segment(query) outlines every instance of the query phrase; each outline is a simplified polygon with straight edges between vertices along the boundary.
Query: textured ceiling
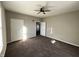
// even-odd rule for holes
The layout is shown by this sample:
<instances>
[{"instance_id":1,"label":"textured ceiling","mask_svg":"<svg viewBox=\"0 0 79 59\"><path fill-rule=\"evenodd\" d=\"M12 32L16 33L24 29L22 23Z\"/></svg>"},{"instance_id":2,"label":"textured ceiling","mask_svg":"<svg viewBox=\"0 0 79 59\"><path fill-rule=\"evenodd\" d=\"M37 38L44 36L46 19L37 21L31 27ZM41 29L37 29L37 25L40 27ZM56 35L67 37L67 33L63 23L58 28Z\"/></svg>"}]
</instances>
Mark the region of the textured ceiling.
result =
<instances>
[{"instance_id":1,"label":"textured ceiling","mask_svg":"<svg viewBox=\"0 0 79 59\"><path fill-rule=\"evenodd\" d=\"M12 11L20 13L29 15L43 18L46 17L55 15L68 12L79 10L79 2L77 1L4 1L3 4L6 9ZM49 7L50 6L48 9L52 11L46 13L45 15L41 13L40 14L36 14L39 13L33 10L37 10L41 7L38 5L45 6L46 4L47 2Z\"/></svg>"}]
</instances>

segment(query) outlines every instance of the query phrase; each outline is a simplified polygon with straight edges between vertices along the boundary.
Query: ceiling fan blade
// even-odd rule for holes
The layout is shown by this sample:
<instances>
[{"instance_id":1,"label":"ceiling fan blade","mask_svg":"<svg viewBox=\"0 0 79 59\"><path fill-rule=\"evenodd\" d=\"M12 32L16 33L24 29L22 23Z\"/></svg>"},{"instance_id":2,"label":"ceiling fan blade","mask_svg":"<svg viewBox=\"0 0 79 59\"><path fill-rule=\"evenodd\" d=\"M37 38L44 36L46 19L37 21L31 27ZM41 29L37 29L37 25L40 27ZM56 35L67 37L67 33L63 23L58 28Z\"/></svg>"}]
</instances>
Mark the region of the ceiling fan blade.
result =
<instances>
[{"instance_id":1,"label":"ceiling fan blade","mask_svg":"<svg viewBox=\"0 0 79 59\"><path fill-rule=\"evenodd\" d=\"M46 12L50 12L52 10L43 10Z\"/></svg>"},{"instance_id":2,"label":"ceiling fan blade","mask_svg":"<svg viewBox=\"0 0 79 59\"><path fill-rule=\"evenodd\" d=\"M43 14L46 14L44 11Z\"/></svg>"},{"instance_id":3,"label":"ceiling fan blade","mask_svg":"<svg viewBox=\"0 0 79 59\"><path fill-rule=\"evenodd\" d=\"M44 9L54 8L56 6L50 6L48 1L47 0L45 7L44 5Z\"/></svg>"},{"instance_id":4,"label":"ceiling fan blade","mask_svg":"<svg viewBox=\"0 0 79 59\"><path fill-rule=\"evenodd\" d=\"M36 11L41 11L39 10L33 10Z\"/></svg>"},{"instance_id":5,"label":"ceiling fan blade","mask_svg":"<svg viewBox=\"0 0 79 59\"><path fill-rule=\"evenodd\" d=\"M48 4L48 1L46 1L46 3L44 7L47 8Z\"/></svg>"},{"instance_id":6,"label":"ceiling fan blade","mask_svg":"<svg viewBox=\"0 0 79 59\"><path fill-rule=\"evenodd\" d=\"M41 12L36 13L39 14Z\"/></svg>"},{"instance_id":7,"label":"ceiling fan blade","mask_svg":"<svg viewBox=\"0 0 79 59\"><path fill-rule=\"evenodd\" d=\"M43 6L39 4L36 6L41 7Z\"/></svg>"}]
</instances>

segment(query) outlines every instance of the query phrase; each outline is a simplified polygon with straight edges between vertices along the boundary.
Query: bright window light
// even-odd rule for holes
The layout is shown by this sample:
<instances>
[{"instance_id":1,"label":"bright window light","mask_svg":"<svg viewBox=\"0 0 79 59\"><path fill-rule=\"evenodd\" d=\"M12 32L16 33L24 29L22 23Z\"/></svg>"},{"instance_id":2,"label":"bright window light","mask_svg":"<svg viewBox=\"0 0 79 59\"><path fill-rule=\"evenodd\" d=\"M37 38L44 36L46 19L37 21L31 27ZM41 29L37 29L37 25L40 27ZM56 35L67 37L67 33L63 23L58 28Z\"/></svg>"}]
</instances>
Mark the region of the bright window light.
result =
<instances>
[{"instance_id":1,"label":"bright window light","mask_svg":"<svg viewBox=\"0 0 79 59\"><path fill-rule=\"evenodd\" d=\"M27 29L24 25L23 28L23 35L22 33L23 37L23 41L25 41L27 38Z\"/></svg>"},{"instance_id":2,"label":"bright window light","mask_svg":"<svg viewBox=\"0 0 79 59\"><path fill-rule=\"evenodd\" d=\"M3 45L2 40L2 31L0 27L0 53L1 53Z\"/></svg>"},{"instance_id":3,"label":"bright window light","mask_svg":"<svg viewBox=\"0 0 79 59\"><path fill-rule=\"evenodd\" d=\"M2 36L2 22L1 19L2 21L1 16L1 7L0 9L0 53L1 53L3 45Z\"/></svg>"}]
</instances>

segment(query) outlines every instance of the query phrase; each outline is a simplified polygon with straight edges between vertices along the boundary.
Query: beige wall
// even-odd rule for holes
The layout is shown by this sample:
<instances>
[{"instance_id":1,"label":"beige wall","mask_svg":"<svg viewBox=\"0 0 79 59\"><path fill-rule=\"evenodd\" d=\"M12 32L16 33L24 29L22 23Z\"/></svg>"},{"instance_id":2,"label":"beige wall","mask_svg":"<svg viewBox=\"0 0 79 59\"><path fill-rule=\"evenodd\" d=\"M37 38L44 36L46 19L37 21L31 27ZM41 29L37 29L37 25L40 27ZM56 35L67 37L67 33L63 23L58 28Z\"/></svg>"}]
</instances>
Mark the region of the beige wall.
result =
<instances>
[{"instance_id":1,"label":"beige wall","mask_svg":"<svg viewBox=\"0 0 79 59\"><path fill-rule=\"evenodd\" d=\"M58 40L71 44L77 46L79 46L79 11L75 11L77 12L72 12L59 15L55 16L48 17L43 20L47 23L46 32L46 36L57 39Z\"/></svg>"},{"instance_id":2,"label":"beige wall","mask_svg":"<svg viewBox=\"0 0 79 59\"><path fill-rule=\"evenodd\" d=\"M26 15L13 12L9 11L6 10L6 20L7 24L6 22L7 30L7 41L8 43L11 42L11 32L10 28L11 30L10 25L10 21L12 18L15 19L20 19L24 20L24 25L27 27L28 31L27 30L28 34L27 32L27 38L33 37L36 36L36 23L32 20L38 20L38 18Z\"/></svg>"},{"instance_id":3,"label":"beige wall","mask_svg":"<svg viewBox=\"0 0 79 59\"><path fill-rule=\"evenodd\" d=\"M5 55L6 47L6 32L5 19L5 13L2 3L0 1L0 5L1 11L0 9L1 15L0 16L2 23L2 44L3 42L2 50L0 54L0 57L3 57ZM1 38L0 37L0 39L1 39Z\"/></svg>"}]
</instances>

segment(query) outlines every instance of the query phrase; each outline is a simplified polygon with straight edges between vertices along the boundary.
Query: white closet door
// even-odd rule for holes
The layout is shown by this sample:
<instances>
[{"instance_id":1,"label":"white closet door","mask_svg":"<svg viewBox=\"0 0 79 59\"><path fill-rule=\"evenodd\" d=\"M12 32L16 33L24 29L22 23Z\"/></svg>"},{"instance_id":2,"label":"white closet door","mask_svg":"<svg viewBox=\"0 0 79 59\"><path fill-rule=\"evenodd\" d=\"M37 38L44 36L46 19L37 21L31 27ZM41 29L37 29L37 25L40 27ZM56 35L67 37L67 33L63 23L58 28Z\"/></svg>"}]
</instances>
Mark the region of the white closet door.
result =
<instances>
[{"instance_id":1,"label":"white closet door","mask_svg":"<svg viewBox=\"0 0 79 59\"><path fill-rule=\"evenodd\" d=\"M16 19L11 19L11 42L14 41L19 40L23 38L23 36L22 32L23 32L24 20Z\"/></svg>"},{"instance_id":2,"label":"white closet door","mask_svg":"<svg viewBox=\"0 0 79 59\"><path fill-rule=\"evenodd\" d=\"M45 22L41 22L41 35L44 36L45 36L46 24Z\"/></svg>"}]
</instances>

